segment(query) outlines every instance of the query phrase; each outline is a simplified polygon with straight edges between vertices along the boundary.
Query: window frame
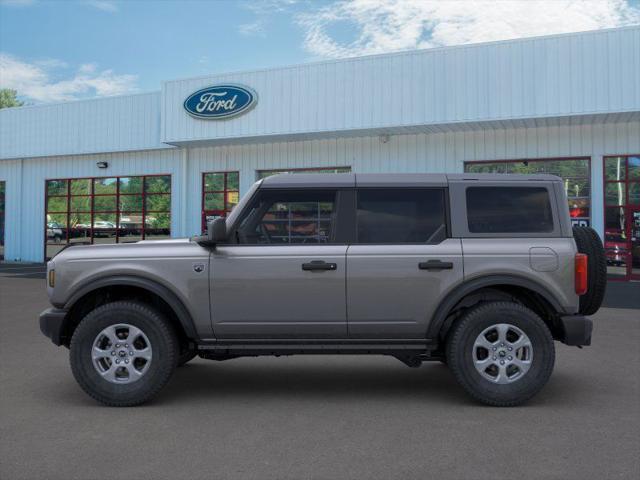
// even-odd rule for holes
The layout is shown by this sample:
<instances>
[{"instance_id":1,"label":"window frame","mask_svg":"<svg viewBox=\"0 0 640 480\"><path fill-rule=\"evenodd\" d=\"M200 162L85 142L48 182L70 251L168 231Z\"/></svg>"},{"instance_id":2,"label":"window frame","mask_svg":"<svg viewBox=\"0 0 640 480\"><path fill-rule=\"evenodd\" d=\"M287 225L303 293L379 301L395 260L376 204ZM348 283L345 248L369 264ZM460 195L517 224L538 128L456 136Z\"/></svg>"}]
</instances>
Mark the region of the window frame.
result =
<instances>
[{"instance_id":1,"label":"window frame","mask_svg":"<svg viewBox=\"0 0 640 480\"><path fill-rule=\"evenodd\" d=\"M171 235L173 180L171 173L159 173L161 174L92 176L86 177L50 178L44 179L44 236L43 240L44 254L44 259L53 258L47 256L47 247L66 245L71 243L86 244L95 244L95 215L115 215L115 226L113 230L115 243L128 243L121 240L121 233L120 220L121 214L136 213L141 213L141 227L133 230L140 230L140 240L147 240L147 231L157 230L146 225L147 214L154 213L168 214L170 219L169 228L169 235ZM91 220L86 241L80 242L71 242L70 231L70 218L72 213L90 216ZM60 243L49 242L47 237L48 225L47 217L49 214L58 215L65 215L65 233ZM147 178L168 177L170 190L166 192L147 192ZM147 198L153 196L170 196L170 205L169 210L148 210L147 205ZM142 182L141 192L129 193L120 193L121 180L127 178L140 178ZM140 196L142 202L141 211L121 210L121 196ZM96 180L115 179L115 193L95 193L95 186ZM115 210L95 210L95 197L115 197ZM71 194L71 182L83 180L90 181L90 189L88 194ZM88 211L71 211L72 198L88 198L91 203ZM66 198L66 211L57 212L49 211L49 198ZM65 193L49 195L48 190L49 182L57 182L66 182Z\"/></svg>"},{"instance_id":2,"label":"window frame","mask_svg":"<svg viewBox=\"0 0 640 480\"><path fill-rule=\"evenodd\" d=\"M450 208L449 191L448 187L440 186L414 187L401 187L395 186L375 187L357 187L354 189L354 204L353 206L354 226L352 234L352 240L349 244L364 246L387 245L436 245L440 244L451 237L451 221ZM359 192L368 191L400 190L404 191L411 190L417 191L418 190L437 190L441 191L443 198L445 232L445 236L438 241L426 242L392 242L360 243L358 237L358 208Z\"/></svg>"}]
</instances>

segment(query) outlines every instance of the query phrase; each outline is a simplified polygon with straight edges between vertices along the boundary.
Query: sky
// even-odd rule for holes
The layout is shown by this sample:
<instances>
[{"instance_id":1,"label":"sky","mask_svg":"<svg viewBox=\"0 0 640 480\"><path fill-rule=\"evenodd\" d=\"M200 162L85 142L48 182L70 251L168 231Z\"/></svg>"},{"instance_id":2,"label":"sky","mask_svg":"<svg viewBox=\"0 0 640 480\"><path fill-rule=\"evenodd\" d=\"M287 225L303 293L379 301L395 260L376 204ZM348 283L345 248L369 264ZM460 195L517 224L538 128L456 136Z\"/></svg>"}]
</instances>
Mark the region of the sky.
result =
<instances>
[{"instance_id":1,"label":"sky","mask_svg":"<svg viewBox=\"0 0 640 480\"><path fill-rule=\"evenodd\" d=\"M563 33L640 24L640 0L261 0L182 0L0 0L0 88L13 88L28 105L160 90L162 81L203 75L281 66L336 58Z\"/></svg>"}]
</instances>

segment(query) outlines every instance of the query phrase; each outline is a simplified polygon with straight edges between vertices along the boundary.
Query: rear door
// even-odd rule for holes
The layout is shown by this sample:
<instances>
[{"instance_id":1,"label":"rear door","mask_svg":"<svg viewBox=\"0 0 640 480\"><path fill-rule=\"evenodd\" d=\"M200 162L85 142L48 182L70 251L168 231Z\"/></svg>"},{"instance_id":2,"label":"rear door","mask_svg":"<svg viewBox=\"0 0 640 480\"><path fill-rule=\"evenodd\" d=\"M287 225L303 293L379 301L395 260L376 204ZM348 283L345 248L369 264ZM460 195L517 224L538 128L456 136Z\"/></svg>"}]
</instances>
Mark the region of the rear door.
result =
<instances>
[{"instance_id":1,"label":"rear door","mask_svg":"<svg viewBox=\"0 0 640 480\"><path fill-rule=\"evenodd\" d=\"M347 254L347 307L349 335L353 338L424 338L430 318L447 291L463 279L463 270L461 240L449 237L446 188L357 188L356 240L349 248Z\"/></svg>"}]
</instances>

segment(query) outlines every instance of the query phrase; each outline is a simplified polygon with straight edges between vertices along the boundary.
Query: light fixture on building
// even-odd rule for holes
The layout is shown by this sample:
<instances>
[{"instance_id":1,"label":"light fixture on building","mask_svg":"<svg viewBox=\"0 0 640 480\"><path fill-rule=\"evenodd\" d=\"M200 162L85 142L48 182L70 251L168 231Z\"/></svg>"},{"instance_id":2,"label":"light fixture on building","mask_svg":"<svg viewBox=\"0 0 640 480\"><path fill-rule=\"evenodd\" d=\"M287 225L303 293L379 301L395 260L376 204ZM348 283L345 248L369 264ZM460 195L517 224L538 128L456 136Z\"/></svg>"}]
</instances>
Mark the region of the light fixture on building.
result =
<instances>
[{"instance_id":1,"label":"light fixture on building","mask_svg":"<svg viewBox=\"0 0 640 480\"><path fill-rule=\"evenodd\" d=\"M108 167L108 162L97 162L96 164L98 168L103 169L109 168Z\"/></svg>"},{"instance_id":2,"label":"light fixture on building","mask_svg":"<svg viewBox=\"0 0 640 480\"><path fill-rule=\"evenodd\" d=\"M388 142L390 138L389 134L381 134L379 137L381 143L385 144L388 143Z\"/></svg>"}]
</instances>

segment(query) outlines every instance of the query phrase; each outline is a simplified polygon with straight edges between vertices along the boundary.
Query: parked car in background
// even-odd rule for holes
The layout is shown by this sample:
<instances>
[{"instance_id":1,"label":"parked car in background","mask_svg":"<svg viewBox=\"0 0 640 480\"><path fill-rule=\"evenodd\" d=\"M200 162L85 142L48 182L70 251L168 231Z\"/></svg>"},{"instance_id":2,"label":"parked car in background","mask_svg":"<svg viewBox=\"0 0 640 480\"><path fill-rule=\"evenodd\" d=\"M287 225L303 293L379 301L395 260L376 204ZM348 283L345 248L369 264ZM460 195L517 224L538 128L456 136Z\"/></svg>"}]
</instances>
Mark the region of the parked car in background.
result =
<instances>
[{"instance_id":1,"label":"parked car in background","mask_svg":"<svg viewBox=\"0 0 640 480\"><path fill-rule=\"evenodd\" d=\"M629 256L629 252L627 249L627 242L623 232L610 230L605 230L605 251L607 264L611 266L621 266L626 265Z\"/></svg>"},{"instance_id":2,"label":"parked car in background","mask_svg":"<svg viewBox=\"0 0 640 480\"><path fill-rule=\"evenodd\" d=\"M64 233L61 225L56 222L47 222L47 242L53 241L56 243L60 243L64 237Z\"/></svg>"},{"instance_id":3,"label":"parked car in background","mask_svg":"<svg viewBox=\"0 0 640 480\"><path fill-rule=\"evenodd\" d=\"M93 233L94 237L111 237L116 235L116 224L112 222L106 221L95 221L93 225Z\"/></svg>"}]
</instances>

